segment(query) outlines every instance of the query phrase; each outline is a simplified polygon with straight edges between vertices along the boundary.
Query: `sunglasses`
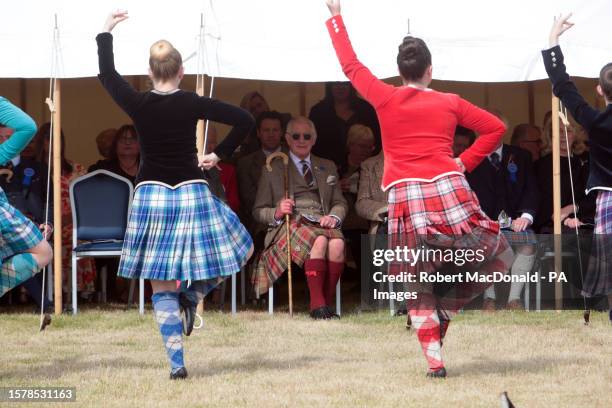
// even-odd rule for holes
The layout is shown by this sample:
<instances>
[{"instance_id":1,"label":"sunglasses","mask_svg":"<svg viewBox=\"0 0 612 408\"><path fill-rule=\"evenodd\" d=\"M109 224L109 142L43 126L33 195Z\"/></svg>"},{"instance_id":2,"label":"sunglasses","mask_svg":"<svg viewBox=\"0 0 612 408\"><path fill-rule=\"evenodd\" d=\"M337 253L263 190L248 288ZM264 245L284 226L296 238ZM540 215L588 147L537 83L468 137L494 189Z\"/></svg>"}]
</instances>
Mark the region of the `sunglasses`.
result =
<instances>
[{"instance_id":1,"label":"sunglasses","mask_svg":"<svg viewBox=\"0 0 612 408\"><path fill-rule=\"evenodd\" d=\"M304 133L302 134L298 133L294 133L292 134L291 135L292 139L296 141L300 139L300 136L302 136L305 141L309 141L312 137L313 136L309 133Z\"/></svg>"}]
</instances>

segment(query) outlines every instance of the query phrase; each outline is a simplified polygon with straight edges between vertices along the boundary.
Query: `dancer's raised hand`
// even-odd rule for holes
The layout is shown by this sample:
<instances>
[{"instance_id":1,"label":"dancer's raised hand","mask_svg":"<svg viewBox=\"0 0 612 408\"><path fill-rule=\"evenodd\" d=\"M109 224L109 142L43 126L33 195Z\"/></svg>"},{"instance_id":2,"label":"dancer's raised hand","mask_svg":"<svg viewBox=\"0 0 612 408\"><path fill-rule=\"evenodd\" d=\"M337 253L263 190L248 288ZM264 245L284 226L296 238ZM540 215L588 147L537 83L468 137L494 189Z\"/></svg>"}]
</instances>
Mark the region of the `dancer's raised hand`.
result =
<instances>
[{"instance_id":1,"label":"dancer's raised hand","mask_svg":"<svg viewBox=\"0 0 612 408\"><path fill-rule=\"evenodd\" d=\"M566 31L575 24L567 20L573 15L570 13L564 16L560 14L555 20L551 29L549 37L549 45L551 48L558 45L559 37Z\"/></svg>"},{"instance_id":2,"label":"dancer's raised hand","mask_svg":"<svg viewBox=\"0 0 612 408\"><path fill-rule=\"evenodd\" d=\"M212 153L201 155L198 156L199 160L199 167L206 170L210 170L212 167L216 167L220 159L213 151Z\"/></svg>"},{"instance_id":3,"label":"dancer's raised hand","mask_svg":"<svg viewBox=\"0 0 612 408\"><path fill-rule=\"evenodd\" d=\"M103 28L103 32L111 32L116 25L120 22L125 20L129 17L127 10L117 10L112 12L111 12L107 18Z\"/></svg>"},{"instance_id":4,"label":"dancer's raised hand","mask_svg":"<svg viewBox=\"0 0 612 408\"><path fill-rule=\"evenodd\" d=\"M340 14L341 10L340 0L326 0L326 2L328 9L329 9L332 16L336 16Z\"/></svg>"}]
</instances>

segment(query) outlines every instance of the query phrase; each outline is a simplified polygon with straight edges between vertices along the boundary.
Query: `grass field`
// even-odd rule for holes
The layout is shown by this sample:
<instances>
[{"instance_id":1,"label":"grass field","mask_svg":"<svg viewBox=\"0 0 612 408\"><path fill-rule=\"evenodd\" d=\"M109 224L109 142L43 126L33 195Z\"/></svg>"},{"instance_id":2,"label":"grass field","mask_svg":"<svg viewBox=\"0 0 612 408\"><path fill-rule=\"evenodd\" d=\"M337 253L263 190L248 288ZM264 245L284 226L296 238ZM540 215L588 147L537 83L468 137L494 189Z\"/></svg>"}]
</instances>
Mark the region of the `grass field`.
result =
<instances>
[{"instance_id":1,"label":"grass field","mask_svg":"<svg viewBox=\"0 0 612 408\"><path fill-rule=\"evenodd\" d=\"M403 329L403 318L391 318L385 313L348 314L340 321L312 322L304 313L291 319L287 315L278 313L271 317L261 312L242 312L236 317L216 312L205 313L206 326L186 340L186 363L190 376L187 381L169 382L166 358L158 331L150 311L142 318L134 311L101 310L89 309L75 317L67 315L56 318L45 333L37 333L38 318L31 314L0 314L0 386L75 386L78 400L65 406L118 407L302 407L499 407L499 393L506 390L517 407L612 407L612 329L604 313L593 313L591 326L583 326L580 312L554 313L498 312L494 314L471 312L460 315L451 325L443 350L449 375L446 380L425 379L426 364L414 334ZM5 406L28 406L24 404L5 404Z\"/></svg>"}]
</instances>

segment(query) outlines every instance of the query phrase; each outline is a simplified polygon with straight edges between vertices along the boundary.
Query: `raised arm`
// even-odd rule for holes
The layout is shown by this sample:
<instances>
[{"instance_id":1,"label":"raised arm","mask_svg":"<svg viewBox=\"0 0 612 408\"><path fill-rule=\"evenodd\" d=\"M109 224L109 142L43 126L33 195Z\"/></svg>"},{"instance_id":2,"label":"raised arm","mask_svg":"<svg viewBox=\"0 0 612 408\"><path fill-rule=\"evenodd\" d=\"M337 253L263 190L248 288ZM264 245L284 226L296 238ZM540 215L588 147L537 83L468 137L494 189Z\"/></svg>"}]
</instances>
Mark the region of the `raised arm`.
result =
<instances>
[{"instance_id":1,"label":"raised arm","mask_svg":"<svg viewBox=\"0 0 612 408\"><path fill-rule=\"evenodd\" d=\"M389 98L394 87L385 83L374 76L358 59L353 49L345 26L340 11L340 5L339 0L326 0L332 16L326 23L335 50L343 71L358 92L375 108L382 106Z\"/></svg>"},{"instance_id":2,"label":"raised arm","mask_svg":"<svg viewBox=\"0 0 612 408\"><path fill-rule=\"evenodd\" d=\"M490 154L497 149L505 131L506 127L503 122L494 115L464 100L456 95L457 101L457 114L458 124L469 129L476 131L479 135L475 142L459 156L460 159L464 166L466 171L471 172L485 158Z\"/></svg>"},{"instance_id":3,"label":"raised arm","mask_svg":"<svg viewBox=\"0 0 612 408\"><path fill-rule=\"evenodd\" d=\"M37 130L35 122L23 111L9 102L6 98L0 96L0 124L5 126L14 130L14 132L8 140L0 144L0 165L4 165L10 160L17 156L28 144L34 136Z\"/></svg>"},{"instance_id":4,"label":"raised arm","mask_svg":"<svg viewBox=\"0 0 612 408\"><path fill-rule=\"evenodd\" d=\"M550 32L549 41L550 48L542 52L545 68L553 87L553 92L564 104L578 123L589 131L594 121L599 116L599 111L590 106L579 93L574 83L571 81L564 64L564 57L558 42L560 36L574 24L567 20L572 16L570 14L556 19Z\"/></svg>"},{"instance_id":5,"label":"raised arm","mask_svg":"<svg viewBox=\"0 0 612 408\"><path fill-rule=\"evenodd\" d=\"M140 94L117 72L114 65L113 44L113 37L111 32L116 24L128 18L126 11L118 11L110 14L106 21L102 32L97 35L96 39L98 47L99 71L99 79L104 87L113 99L127 114L131 116L140 98Z\"/></svg>"}]
</instances>

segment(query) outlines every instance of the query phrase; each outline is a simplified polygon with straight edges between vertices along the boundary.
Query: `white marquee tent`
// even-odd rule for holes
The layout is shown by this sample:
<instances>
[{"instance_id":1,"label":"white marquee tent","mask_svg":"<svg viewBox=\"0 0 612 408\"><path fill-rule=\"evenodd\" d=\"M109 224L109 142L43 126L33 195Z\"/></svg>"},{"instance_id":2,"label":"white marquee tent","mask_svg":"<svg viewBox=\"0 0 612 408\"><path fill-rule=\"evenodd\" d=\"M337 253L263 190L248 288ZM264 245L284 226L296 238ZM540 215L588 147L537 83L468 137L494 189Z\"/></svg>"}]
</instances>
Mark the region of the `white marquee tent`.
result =
<instances>
[{"instance_id":1,"label":"white marquee tent","mask_svg":"<svg viewBox=\"0 0 612 408\"><path fill-rule=\"evenodd\" d=\"M114 32L117 68L124 75L146 74L148 48L152 42L161 38L169 39L184 55L187 74L204 73L215 76L233 78L294 81L344 80L323 22L330 16L323 0L208 0L172 2L156 0L132 0L100 2L64 0L47 1L23 0L4 4L0 44L4 56L0 69L0 78L46 78L51 76L54 46L53 35L56 15L60 37L57 56L62 60L57 75L63 78L96 76L97 58L94 38L111 9L121 8L129 11L130 19L120 24ZM576 26L563 36L563 48L568 57L568 68L574 76L595 77L603 64L609 61L612 54L612 27L609 23L612 7L610 0L517 0L513 1L483 0L456 1L444 0L417 1L407 0L345 0L342 5L347 26L359 57L379 77L396 77L395 57L398 45L410 26L411 34L424 38L433 51L435 79L482 82L524 81L546 78L539 51L547 46L548 32L555 14L573 12ZM205 52L198 58L201 15L203 15Z\"/></svg>"}]
</instances>

